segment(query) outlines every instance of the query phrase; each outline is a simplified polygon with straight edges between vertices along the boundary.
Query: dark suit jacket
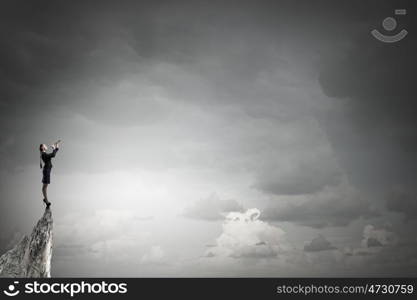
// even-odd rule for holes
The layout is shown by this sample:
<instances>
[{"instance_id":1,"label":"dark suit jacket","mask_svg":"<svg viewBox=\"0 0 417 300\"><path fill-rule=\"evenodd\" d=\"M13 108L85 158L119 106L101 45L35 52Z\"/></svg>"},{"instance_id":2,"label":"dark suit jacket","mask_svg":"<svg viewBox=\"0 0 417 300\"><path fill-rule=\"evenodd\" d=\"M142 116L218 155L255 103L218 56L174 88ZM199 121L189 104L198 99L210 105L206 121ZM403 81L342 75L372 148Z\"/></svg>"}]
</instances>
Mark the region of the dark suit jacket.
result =
<instances>
[{"instance_id":1,"label":"dark suit jacket","mask_svg":"<svg viewBox=\"0 0 417 300\"><path fill-rule=\"evenodd\" d=\"M52 153L48 153L44 152L41 153L41 158L44 163L44 169L51 169L52 167L52 163L51 161L53 157L55 157L56 154L58 150L58 148L55 148Z\"/></svg>"}]
</instances>

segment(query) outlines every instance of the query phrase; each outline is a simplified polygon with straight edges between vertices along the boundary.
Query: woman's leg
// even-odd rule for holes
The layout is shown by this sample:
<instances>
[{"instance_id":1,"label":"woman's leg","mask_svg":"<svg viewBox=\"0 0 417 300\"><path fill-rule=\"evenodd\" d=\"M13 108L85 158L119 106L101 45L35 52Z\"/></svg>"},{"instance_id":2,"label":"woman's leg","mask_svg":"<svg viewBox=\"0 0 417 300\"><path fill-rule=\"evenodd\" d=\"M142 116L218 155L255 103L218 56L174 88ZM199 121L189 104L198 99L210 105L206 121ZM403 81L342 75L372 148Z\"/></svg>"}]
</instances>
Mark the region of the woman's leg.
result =
<instances>
[{"instance_id":1,"label":"woman's leg","mask_svg":"<svg viewBox=\"0 0 417 300\"><path fill-rule=\"evenodd\" d=\"M43 196L46 201L47 202L48 202L47 191L48 184L43 184L42 189Z\"/></svg>"}]
</instances>

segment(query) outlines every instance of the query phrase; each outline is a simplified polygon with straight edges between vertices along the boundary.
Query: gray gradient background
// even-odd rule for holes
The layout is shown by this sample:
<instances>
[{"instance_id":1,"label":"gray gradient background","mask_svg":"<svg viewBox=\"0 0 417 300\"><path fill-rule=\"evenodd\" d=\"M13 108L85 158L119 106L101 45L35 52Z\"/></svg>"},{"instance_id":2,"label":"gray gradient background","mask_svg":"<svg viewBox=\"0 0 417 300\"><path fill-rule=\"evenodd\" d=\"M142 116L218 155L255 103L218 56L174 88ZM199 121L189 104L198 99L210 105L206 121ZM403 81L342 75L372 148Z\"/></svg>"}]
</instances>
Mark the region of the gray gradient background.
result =
<instances>
[{"instance_id":1,"label":"gray gradient background","mask_svg":"<svg viewBox=\"0 0 417 300\"><path fill-rule=\"evenodd\" d=\"M417 276L416 200L417 154L416 56L417 50L415 1L32 1L0 1L0 26L0 247L3 253L30 230L43 211L37 146L42 142L49 143L60 137L64 141L55 161L49 192L55 221L55 244L52 268L52 276ZM374 39L369 33L374 27L383 32L381 23L396 8L407 8L407 16L397 16L398 29L406 28L410 34L398 44L385 44Z\"/></svg>"}]
</instances>

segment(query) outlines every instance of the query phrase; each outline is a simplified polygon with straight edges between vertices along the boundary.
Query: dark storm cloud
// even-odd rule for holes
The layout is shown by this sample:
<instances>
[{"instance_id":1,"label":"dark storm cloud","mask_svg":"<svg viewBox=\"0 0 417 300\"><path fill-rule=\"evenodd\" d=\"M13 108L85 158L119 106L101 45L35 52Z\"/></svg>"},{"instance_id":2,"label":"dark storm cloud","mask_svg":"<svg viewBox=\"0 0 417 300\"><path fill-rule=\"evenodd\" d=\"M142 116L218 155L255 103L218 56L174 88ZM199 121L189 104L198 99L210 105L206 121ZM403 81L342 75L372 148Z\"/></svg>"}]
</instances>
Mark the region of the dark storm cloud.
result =
<instances>
[{"instance_id":1,"label":"dark storm cloud","mask_svg":"<svg viewBox=\"0 0 417 300\"><path fill-rule=\"evenodd\" d=\"M153 96L149 86L170 85L170 78L160 78L167 70L163 68L154 77L148 67L153 63L193 61L199 57L194 54L212 44L209 39L199 36L203 34L213 36L201 23L208 21L215 8L199 9L196 16L186 13L192 3L160 3L153 5L148 2L132 1L123 1L116 4L109 1L72 2L60 1L43 1L35 3L26 1L4 1L1 8L0 51L0 108L2 132L0 140L2 154L9 153L15 162L19 156L19 164L24 165L32 160L22 149L58 135L48 124L56 124L60 118L67 118L73 114L80 114L88 119L114 126L135 126L155 121L166 116L167 111ZM69 139L83 142L91 136L85 131L79 130L76 136L68 135ZM17 163L10 160L1 160L1 166L15 168ZM125 82L131 76L138 76L136 80ZM195 3L194 8L200 7Z\"/></svg>"},{"instance_id":2,"label":"dark storm cloud","mask_svg":"<svg viewBox=\"0 0 417 300\"><path fill-rule=\"evenodd\" d=\"M329 201L329 203L320 203L320 201L308 201L307 203L300 205L294 205L290 204L285 207L276 208L272 206L266 208L263 214L264 219L269 220L293 222L305 226L316 228L322 228L332 226L346 226L353 220L357 219L364 215L366 217L375 216L376 214L369 212L369 208L366 204L356 203L340 206L336 203Z\"/></svg>"},{"instance_id":3,"label":"dark storm cloud","mask_svg":"<svg viewBox=\"0 0 417 300\"><path fill-rule=\"evenodd\" d=\"M61 106L89 115L102 108L99 103L83 106L81 102L87 100L81 96L87 96L92 83L101 86L122 79L121 74L128 74L137 70L128 63L133 60L140 60L144 57L128 45L135 40L130 35L129 24L134 28L142 28L145 18L141 14L142 8L140 4L133 6L131 11L124 11L122 6L112 6L103 1L99 7L94 7L94 2L69 3L65 1L43 1L36 3L24 1L2 2L4 6L2 22L1 72L3 87L2 110L27 117L29 114L47 112ZM134 38L145 40L146 36L142 33ZM115 114L107 115L109 121L117 115L117 110ZM152 8L145 6L151 15Z\"/></svg>"},{"instance_id":4,"label":"dark storm cloud","mask_svg":"<svg viewBox=\"0 0 417 300\"><path fill-rule=\"evenodd\" d=\"M304 245L304 251L309 252L316 252L330 250L338 249L332 245L324 236L320 235L316 237L311 241Z\"/></svg>"},{"instance_id":5,"label":"dark storm cloud","mask_svg":"<svg viewBox=\"0 0 417 300\"><path fill-rule=\"evenodd\" d=\"M158 37L170 26L158 21L164 19L163 3L159 8L162 12L160 17L152 4L137 2L126 2L116 5L112 2L87 2L43 1L35 3L26 1L7 1L1 3L0 56L0 109L2 133L0 139L1 166L12 171L33 161L33 156L26 149L32 149L41 142L49 142L58 137L76 142L84 143L98 136L76 124L64 125L66 120L75 115L81 115L87 119L113 126L135 126L151 123L166 116L167 110L152 95L152 90L148 87L153 84L140 75L147 72L147 65L153 61L153 57L158 57L158 62L168 60L169 53L175 53L183 42L171 37L169 42ZM85 149L72 148L72 152L81 154ZM125 80L131 76L138 76L138 80ZM175 32L168 32L166 37L175 36ZM3 159L7 153L9 159Z\"/></svg>"},{"instance_id":6,"label":"dark storm cloud","mask_svg":"<svg viewBox=\"0 0 417 300\"><path fill-rule=\"evenodd\" d=\"M395 185L404 187L405 194L411 195L417 168L416 117L414 72L416 68L415 10L411 1L250 1L35 1L1 1L0 8L0 159L2 197L7 200L0 202L1 225L24 218L9 214L9 206L18 206L5 201L24 199L34 191L13 177L37 162L36 145L60 137L65 139L55 171L68 177L68 199L74 199L74 189L75 178L88 185L97 181L94 172L130 171L135 168L179 173L197 169L224 175L214 183L232 193L229 183L236 173L248 175L244 185L253 187L271 199L271 206L264 210L261 218L314 227L345 226L354 220L380 217L366 197L340 186L343 176L349 176L349 186L386 193ZM410 31L405 40L393 45L381 44L368 33L396 8L407 8L409 14L398 23ZM193 218L216 219L220 212L241 210L242 206L234 200L200 200L186 210L184 214ZM403 213L408 219L415 219L415 196L392 195L387 202L387 210ZM112 232L114 226L96 228L96 222L92 222L93 230L84 235L97 240L96 250L104 249L106 239L97 238ZM79 240L64 241L57 253L63 259L84 251L78 247ZM69 239L73 237L74 219L69 219L60 234ZM110 179L116 195L123 178L116 175ZM124 254L126 240L115 240L114 250ZM262 241L250 248L255 252L266 247ZM287 198L285 205L277 206L276 196ZM374 196L378 208L388 198ZM386 272L397 269L392 246L392 266ZM88 201L94 207L102 206L100 199ZM252 199L256 207L261 207L260 199ZM327 103L320 87L332 101ZM367 246L377 244L371 236ZM406 258L415 259L414 249ZM137 256L136 248L128 255ZM72 211L71 203L64 207Z\"/></svg>"},{"instance_id":7,"label":"dark storm cloud","mask_svg":"<svg viewBox=\"0 0 417 300\"><path fill-rule=\"evenodd\" d=\"M22 150L37 144L40 140L54 138L60 133L49 126L73 114L79 114L90 120L114 126L131 126L151 123L166 118L172 108L151 97L153 90L148 86L161 87L172 98L200 102L213 107L229 103L241 106L249 115L259 118L297 118L299 113L276 103L274 91L257 85L257 75L270 72L277 68L289 73L291 69L290 60L278 51L293 41L305 40L312 43L304 53L299 46L294 52L308 59L323 39L315 42L315 38L326 37L338 42L337 36L358 31L357 27L350 28L354 21L364 22L365 17L377 15L373 10L376 6L379 13L390 6L358 1L343 5L321 0L317 5L307 1L295 5L290 1L266 1L259 4L248 2L228 2L180 1L155 3L135 1L108 2L85 1L81 2L53 1L30 2L22 1L2 2L0 74L1 78L0 113L3 132L0 139L2 154L10 153L12 159L0 161L2 166L16 167L16 157L22 165L34 160ZM260 170L256 186L270 194L297 194L317 191L334 179L335 171L321 166L322 162L316 163L306 162L284 176L275 172L280 166L266 167ZM344 62L330 61L322 72L321 83L330 96L362 91L357 83L348 83L362 63L349 61L362 53L359 46ZM342 152L358 142L347 135L335 132L334 147ZM95 137L90 132L74 127L73 133L67 131L68 139L82 142ZM279 84L294 85L294 78L277 77ZM294 103L293 95L281 96L278 103ZM367 83L367 72L361 72L357 82ZM203 88L214 90L215 94L203 95ZM364 51L362 62L369 63L366 56L369 51ZM400 66L406 62L406 56L400 55ZM330 124L328 132L339 128ZM370 60L375 66L379 57ZM387 68L395 67L394 59ZM169 67L174 62L179 68ZM139 84L140 94L134 89ZM162 65L154 69L155 62ZM392 169L397 164L391 160ZM332 46L323 53L331 52ZM126 81L133 76L136 80ZM338 142L342 136L345 141Z\"/></svg>"},{"instance_id":8,"label":"dark storm cloud","mask_svg":"<svg viewBox=\"0 0 417 300\"><path fill-rule=\"evenodd\" d=\"M378 254L373 256L371 255L364 265L370 269L374 268L380 271L374 273L378 273L383 276L385 275L392 274L396 276L415 276L416 270L417 265L415 261L415 257L417 256L417 247L415 244L414 247L407 247L403 246L395 247L383 247ZM366 274L367 270L364 270L364 274Z\"/></svg>"},{"instance_id":9,"label":"dark storm cloud","mask_svg":"<svg viewBox=\"0 0 417 300\"><path fill-rule=\"evenodd\" d=\"M172 112L183 105L196 106L219 117L224 124L230 117L224 112L232 108L249 116L247 128L233 127L228 136L220 132L222 124L214 120L207 131L201 125L200 120L193 120L191 135L197 135L202 127L201 138L221 145L218 156L237 169L246 168L255 174L254 187L268 194L295 195L316 192L325 186L338 183L339 172L329 150L321 152L321 141L314 130L305 132L303 116L309 113L303 102L308 98L302 93L307 80L291 73L297 68L290 63L299 55L311 56L308 51L296 50L290 58L282 41L286 36L291 43L305 29L295 26L305 19L312 7L306 2L295 8L287 1L278 5L271 1L260 4L239 2L239 11L232 3L184 1L172 3L122 2L116 6L113 2L45 2L39 4L11 3L2 11L9 11L5 17L1 40L3 45L0 63L4 89L0 110L3 133L0 138L0 165L8 170L15 170L37 162L36 145L42 142L49 143L58 138L65 140L60 156L68 160L60 160L60 170L67 172L98 172L147 166L178 166L177 158L166 155L172 145L193 141L183 129L180 138L173 136L170 144L162 142L152 148L148 139L162 141L168 137L173 126L167 125L158 132L144 132L128 135L126 128L145 126L172 119L181 124L182 116L172 116ZM290 136L283 146L276 128L283 128L282 133ZM196 154L198 161L203 160L211 150L204 150ZM269 119L268 124L251 125L253 120ZM315 22L310 28L316 33L322 24ZM284 10L297 16L293 20L285 14ZM282 162L290 156L287 167L283 169ZM313 7L316 13L329 14ZM195 113L191 107L187 117ZM329 13L330 21L337 17ZM68 154L79 159L70 159Z\"/></svg>"},{"instance_id":10,"label":"dark storm cloud","mask_svg":"<svg viewBox=\"0 0 417 300\"><path fill-rule=\"evenodd\" d=\"M417 219L417 194L410 189L404 190L406 189L396 188L387 194L387 203L386 205L388 210L401 213L406 217L406 221L407 220Z\"/></svg>"},{"instance_id":11,"label":"dark storm cloud","mask_svg":"<svg viewBox=\"0 0 417 300\"><path fill-rule=\"evenodd\" d=\"M357 190L350 186L345 181L341 184L337 186L325 187L321 192L310 195L299 201L296 199L288 201L279 205L275 204L271 204L265 208L262 217L268 220L283 221L293 222L305 226L316 228L320 228L336 226L346 226L352 221L362 217L369 218L379 216L380 212L376 210L366 198L361 197Z\"/></svg>"},{"instance_id":12,"label":"dark storm cloud","mask_svg":"<svg viewBox=\"0 0 417 300\"><path fill-rule=\"evenodd\" d=\"M379 247L383 246L377 239L373 238L368 238L367 241L367 247Z\"/></svg>"},{"instance_id":13,"label":"dark storm cloud","mask_svg":"<svg viewBox=\"0 0 417 300\"><path fill-rule=\"evenodd\" d=\"M330 140L340 159L343 167L347 169L351 181L356 185L376 189L389 189L396 185L413 185L417 174L417 121L415 117L417 110L417 105L415 101L416 87L414 74L417 67L417 60L415 55L417 48L417 36L414 29L417 21L415 17L415 4L411 2L395 3L398 7L402 5L409 11L406 16L395 16L398 20L398 26L409 30L409 34L406 39L394 44L386 44L364 35L358 35L344 55L324 60L319 80L324 92L341 106L339 110L330 110L323 121ZM393 9L387 10L387 16L393 13ZM392 8L392 2L384 8ZM381 24L375 24L374 28L379 28Z\"/></svg>"},{"instance_id":14,"label":"dark storm cloud","mask_svg":"<svg viewBox=\"0 0 417 300\"><path fill-rule=\"evenodd\" d=\"M258 178L258 184L254 185L259 189L272 194L281 195L292 195L309 194L317 192L327 185L334 185L338 183L340 179L340 172L334 166L331 161L326 160L326 158L318 159L319 158L309 161L295 161L292 170L282 175L281 174L280 168L273 165L262 170Z\"/></svg>"}]
</instances>

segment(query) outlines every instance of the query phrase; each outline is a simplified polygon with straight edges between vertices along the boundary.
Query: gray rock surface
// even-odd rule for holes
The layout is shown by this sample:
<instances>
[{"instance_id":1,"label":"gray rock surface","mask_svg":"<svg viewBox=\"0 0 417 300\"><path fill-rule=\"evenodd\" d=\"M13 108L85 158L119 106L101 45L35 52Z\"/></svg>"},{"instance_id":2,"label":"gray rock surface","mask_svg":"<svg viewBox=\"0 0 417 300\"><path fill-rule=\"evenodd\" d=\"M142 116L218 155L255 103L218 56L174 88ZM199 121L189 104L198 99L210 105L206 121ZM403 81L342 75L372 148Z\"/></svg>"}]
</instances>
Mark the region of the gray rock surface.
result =
<instances>
[{"instance_id":1,"label":"gray rock surface","mask_svg":"<svg viewBox=\"0 0 417 300\"><path fill-rule=\"evenodd\" d=\"M8 251L0 257L0 277L50 277L53 239L53 224L52 213L50 209L46 209L41 219L37 223L30 236L24 236L18 244L12 249Z\"/></svg>"}]
</instances>

